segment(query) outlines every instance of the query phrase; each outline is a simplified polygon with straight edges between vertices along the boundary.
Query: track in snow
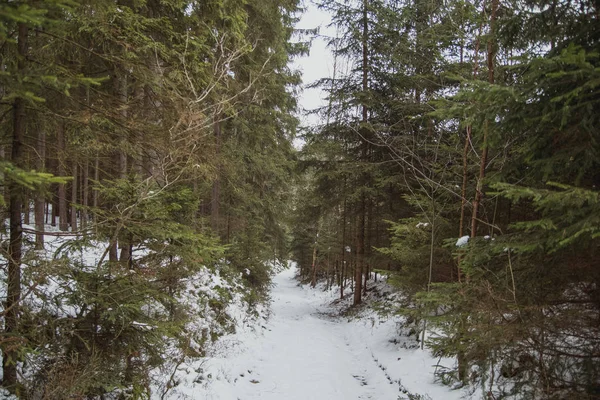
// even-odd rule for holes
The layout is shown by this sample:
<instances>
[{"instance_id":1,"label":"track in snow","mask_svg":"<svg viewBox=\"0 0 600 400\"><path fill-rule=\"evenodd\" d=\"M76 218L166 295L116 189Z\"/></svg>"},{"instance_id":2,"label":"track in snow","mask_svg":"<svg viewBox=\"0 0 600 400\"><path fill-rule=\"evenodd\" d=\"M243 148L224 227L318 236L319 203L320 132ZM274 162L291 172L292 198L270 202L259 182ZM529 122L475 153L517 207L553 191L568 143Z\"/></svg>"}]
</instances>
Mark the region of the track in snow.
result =
<instances>
[{"instance_id":1,"label":"track in snow","mask_svg":"<svg viewBox=\"0 0 600 400\"><path fill-rule=\"evenodd\" d=\"M414 393L427 394L433 400L456 400L461 398L461 392L450 390L433 382L433 371L438 360L431 358L427 351L416 349L404 349L389 341L396 333L394 320L380 323L377 319L347 320L326 316L331 310L328 305L335 294L300 287L294 277L295 269L288 269L275 277L272 293L272 315L259 333L239 331L231 337L232 342L228 354L210 359L202 366L201 379L195 379L196 384L184 391L187 399L202 400L368 400L394 400L408 398L401 390L406 387Z\"/></svg>"},{"instance_id":2,"label":"track in snow","mask_svg":"<svg viewBox=\"0 0 600 400\"><path fill-rule=\"evenodd\" d=\"M281 400L313 400L384 399L397 400L399 393L398 384L389 382L384 373L374 362L364 343L353 343L347 329L351 326L329 320L323 316L326 310L316 292L302 289L293 278L294 270L288 269L274 278L275 286L272 291L272 305L273 315L267 323L264 335L255 338L255 343L245 343L248 348L241 354L227 357L220 369L223 374L219 379L228 381L213 385L205 395L207 399L238 400L264 399Z\"/></svg>"}]
</instances>

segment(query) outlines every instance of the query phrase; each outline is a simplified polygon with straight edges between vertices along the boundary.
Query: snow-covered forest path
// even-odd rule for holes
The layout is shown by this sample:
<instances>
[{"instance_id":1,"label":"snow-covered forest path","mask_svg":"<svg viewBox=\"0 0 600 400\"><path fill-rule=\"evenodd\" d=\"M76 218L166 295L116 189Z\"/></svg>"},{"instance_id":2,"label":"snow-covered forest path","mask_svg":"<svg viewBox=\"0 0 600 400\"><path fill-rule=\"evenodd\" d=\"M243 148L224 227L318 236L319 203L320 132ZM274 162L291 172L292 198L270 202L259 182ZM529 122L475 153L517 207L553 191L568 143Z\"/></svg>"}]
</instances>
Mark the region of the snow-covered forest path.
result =
<instances>
[{"instance_id":1,"label":"snow-covered forest path","mask_svg":"<svg viewBox=\"0 0 600 400\"><path fill-rule=\"evenodd\" d=\"M316 399L389 399L399 392L390 385L383 373L370 358L370 354L365 354L365 347L359 343L352 343L339 324L322 314L317 294L302 289L293 278L293 270L287 270L275 278L275 286L272 293L273 301L273 315L259 347L251 350L257 358L249 362L247 375L242 379L238 379L235 392L241 400L250 399L297 400Z\"/></svg>"},{"instance_id":2,"label":"snow-covered forest path","mask_svg":"<svg viewBox=\"0 0 600 400\"><path fill-rule=\"evenodd\" d=\"M397 346L389 341L393 325L380 329L376 319L352 320L333 318L327 314L330 294L301 287L294 278L294 269L288 269L275 277L272 293L272 315L258 334L240 333L233 335L241 342L232 348L233 352L225 356L212 358L203 368L207 380L202 389L194 391L192 398L197 399L242 400L261 399L284 400L351 400L355 399L396 400L402 395L401 388L407 386L411 392L416 388L422 393L427 393L433 399L458 399L460 395L433 383L431 359L418 350L399 349L411 353L420 353L414 359L398 352Z\"/></svg>"}]
</instances>

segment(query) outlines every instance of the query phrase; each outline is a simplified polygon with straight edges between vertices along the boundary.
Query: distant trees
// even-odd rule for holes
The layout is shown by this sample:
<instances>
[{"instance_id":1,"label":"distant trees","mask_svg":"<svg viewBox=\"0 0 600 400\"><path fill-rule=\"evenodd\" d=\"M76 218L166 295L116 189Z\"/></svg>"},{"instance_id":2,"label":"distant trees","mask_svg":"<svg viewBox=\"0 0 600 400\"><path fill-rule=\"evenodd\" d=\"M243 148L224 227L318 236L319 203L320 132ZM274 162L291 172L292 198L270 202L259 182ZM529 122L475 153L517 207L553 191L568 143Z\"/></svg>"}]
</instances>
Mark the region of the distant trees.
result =
<instances>
[{"instance_id":1,"label":"distant trees","mask_svg":"<svg viewBox=\"0 0 600 400\"><path fill-rule=\"evenodd\" d=\"M208 312L193 315L180 301L189 279L205 269L235 286L241 278L247 302L264 300L271 272L267 260L286 260L284 216L286 211L293 158L291 143L297 121L291 114L296 104L289 90L300 81L286 64L304 45L289 45L297 2L194 2L175 0L133 2L105 0L92 2L54 1L10 2L0 5L0 77L4 190L9 234L2 255L6 259L4 325L1 341L4 375L2 386L23 397L42 392L44 398L64 399L73 396L99 396L123 387L132 399L147 396L148 371L161 365L161 353L170 341L178 342L181 354L202 353L203 344L230 325L224 316L213 333L190 331L186 324L193 318L208 318ZM25 230L35 235L37 249L44 248L44 224L57 225L59 231L50 234L69 239L52 254L37 251L22 237L23 215L28 219L32 202L35 224ZM200 295L198 301L221 309L230 299L225 295L214 301ZM31 385L20 368L43 384ZM56 283L56 289L43 294L49 280ZM74 314L63 311L66 304L78 310ZM48 327L34 333L33 326Z\"/></svg>"},{"instance_id":2,"label":"distant trees","mask_svg":"<svg viewBox=\"0 0 600 400\"><path fill-rule=\"evenodd\" d=\"M363 3L329 4L338 27L345 59L350 67L349 75L321 82L330 95L332 118L309 134L300 162L307 169L307 190L301 194L312 210L297 209L303 223L296 224L294 256L306 272L307 254L317 221L326 221L327 241L319 236L317 273L325 277L344 255L354 270L369 278L359 265L359 242L345 241L360 231L362 211L361 193L366 193L366 258L370 268L386 271L408 296L398 310L411 317L419 333L433 324L439 334L429 342L437 354L458 357L458 366L443 372L444 379L485 384L494 398L516 393L521 398L592 398L598 391L597 274L593 266L599 247L597 212L599 171L597 108L598 35L597 6L589 2L518 4L493 0L480 2L369 1L369 90L361 90L359 14ZM360 120L360 104L368 104L368 123ZM466 246L454 246L460 236L470 237ZM368 143L368 153L362 153L363 143Z\"/></svg>"}]
</instances>

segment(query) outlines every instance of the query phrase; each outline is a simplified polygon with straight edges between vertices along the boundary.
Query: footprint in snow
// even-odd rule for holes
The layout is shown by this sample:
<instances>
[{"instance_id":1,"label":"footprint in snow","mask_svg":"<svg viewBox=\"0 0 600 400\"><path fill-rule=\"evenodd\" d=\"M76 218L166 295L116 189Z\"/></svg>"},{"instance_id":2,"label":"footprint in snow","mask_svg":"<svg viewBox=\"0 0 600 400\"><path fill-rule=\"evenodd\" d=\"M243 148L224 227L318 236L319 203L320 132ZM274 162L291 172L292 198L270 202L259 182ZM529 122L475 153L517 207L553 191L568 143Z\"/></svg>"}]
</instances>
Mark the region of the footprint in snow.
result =
<instances>
[{"instance_id":1,"label":"footprint in snow","mask_svg":"<svg viewBox=\"0 0 600 400\"><path fill-rule=\"evenodd\" d=\"M352 375L354 378L360 382L361 386L367 386L368 384L365 377L364 376L356 375Z\"/></svg>"}]
</instances>

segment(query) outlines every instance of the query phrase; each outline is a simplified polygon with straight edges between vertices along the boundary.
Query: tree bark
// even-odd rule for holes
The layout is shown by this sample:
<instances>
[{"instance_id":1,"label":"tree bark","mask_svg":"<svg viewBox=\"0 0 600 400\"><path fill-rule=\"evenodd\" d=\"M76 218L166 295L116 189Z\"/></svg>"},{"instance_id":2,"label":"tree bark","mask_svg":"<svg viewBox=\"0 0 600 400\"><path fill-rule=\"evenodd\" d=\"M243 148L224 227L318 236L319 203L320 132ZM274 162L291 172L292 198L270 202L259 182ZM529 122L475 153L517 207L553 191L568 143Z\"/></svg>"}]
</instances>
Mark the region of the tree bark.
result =
<instances>
[{"instance_id":1,"label":"tree bark","mask_svg":"<svg viewBox=\"0 0 600 400\"><path fill-rule=\"evenodd\" d=\"M9 194L9 209L10 219L9 226L10 232L9 236L7 290L5 308L5 334L3 354L3 386L15 394L18 390L17 363L19 355L19 304L21 296L21 270L22 248L22 187L12 179L8 181ZM25 132L26 114L25 101L18 96L14 101L13 106L14 115L11 160L16 167L22 167L23 143ZM28 27L23 23L19 23L17 41L18 63L17 67L20 72L24 71L26 66L27 41L28 37Z\"/></svg>"},{"instance_id":2,"label":"tree bark","mask_svg":"<svg viewBox=\"0 0 600 400\"><path fill-rule=\"evenodd\" d=\"M368 290L368 286L367 284L370 277L371 261L371 254L372 244L371 242L372 238L372 234L373 209L373 202L370 198L368 202L367 217L367 223L365 236L365 252L367 259L367 261L364 266L365 270L364 271L363 293L366 297Z\"/></svg>"},{"instance_id":3,"label":"tree bark","mask_svg":"<svg viewBox=\"0 0 600 400\"><path fill-rule=\"evenodd\" d=\"M466 128L466 135L463 153L463 178L461 192L461 212L459 224L459 237L463 237L465 234L466 210L467 198L466 198L468 179L468 157L472 136L472 127L469 123ZM476 37L473 65L473 79L476 79L478 75L479 65L479 61L480 39L483 26L483 22L480 23L478 36ZM458 267L457 272L457 278L460 283L462 280L462 273L460 269L461 255L459 254L457 258L457 263ZM482 15L485 11L485 1L482 7ZM461 51L461 58L463 56Z\"/></svg>"},{"instance_id":4,"label":"tree bark","mask_svg":"<svg viewBox=\"0 0 600 400\"><path fill-rule=\"evenodd\" d=\"M341 279L340 280L340 299L343 299L344 295L346 262L345 258L346 248L346 215L347 201L344 197L343 213L342 224L342 248L340 274ZM345 179L344 181L344 191L345 189Z\"/></svg>"},{"instance_id":5,"label":"tree bark","mask_svg":"<svg viewBox=\"0 0 600 400\"><path fill-rule=\"evenodd\" d=\"M58 157L57 156L58 166L57 171L59 176L63 177L66 176L65 161L65 126L64 121L60 120L57 131L57 135ZM66 190L66 184L60 183L58 186L58 206L59 228L62 231L67 231L68 229L67 207Z\"/></svg>"},{"instance_id":6,"label":"tree bark","mask_svg":"<svg viewBox=\"0 0 600 400\"><path fill-rule=\"evenodd\" d=\"M211 204L211 228L215 234L219 235L220 231L220 219L219 215L220 211L220 193L221 163L220 158L222 137L221 136L221 124L216 115L213 125L214 125L215 147L216 171L216 175L212 185Z\"/></svg>"},{"instance_id":7,"label":"tree bark","mask_svg":"<svg viewBox=\"0 0 600 400\"><path fill-rule=\"evenodd\" d=\"M94 182L98 182L100 177L99 168L99 157L100 156L96 155L94 161ZM94 189L92 189L92 206L93 208L97 208L99 203L98 200L98 191Z\"/></svg>"},{"instance_id":8,"label":"tree bark","mask_svg":"<svg viewBox=\"0 0 600 400\"><path fill-rule=\"evenodd\" d=\"M488 153L488 142L489 120L484 121L484 134L482 146L482 151L480 163L480 168L475 195L473 202L473 211L471 225L471 237L475 237L477 234L477 228L479 220L479 208L483 195L483 181L485 177L485 170L487 165ZM494 84L494 63L496 48L493 42L493 38L495 27L496 14L498 6L498 0L492 0L492 10L490 18L490 30L491 34L487 44L488 80L490 84Z\"/></svg>"},{"instance_id":9,"label":"tree bark","mask_svg":"<svg viewBox=\"0 0 600 400\"><path fill-rule=\"evenodd\" d=\"M311 286L314 288L316 285L316 280L317 275L316 270L316 264L317 248L317 244L316 239L313 248L312 257L311 272L312 276L311 281Z\"/></svg>"},{"instance_id":10,"label":"tree bark","mask_svg":"<svg viewBox=\"0 0 600 400\"><path fill-rule=\"evenodd\" d=\"M363 193L361 197L361 204L359 214L359 218L357 230L357 256L354 280L355 280L354 291L353 305L359 305L362 300L362 275L364 259L365 223L365 194Z\"/></svg>"},{"instance_id":11,"label":"tree bark","mask_svg":"<svg viewBox=\"0 0 600 400\"><path fill-rule=\"evenodd\" d=\"M71 219L70 223L72 232L77 232L77 209L78 195L77 197L78 191L78 163L74 159L72 169L73 176L71 195Z\"/></svg>"},{"instance_id":12,"label":"tree bark","mask_svg":"<svg viewBox=\"0 0 600 400\"><path fill-rule=\"evenodd\" d=\"M464 237L464 230L467 199L466 198L467 193L468 175L468 163L469 145L471 141L471 126L469 125L466 129L466 135L464 147L463 152L463 176L461 192L461 207L459 225L459 237ZM457 257L457 276L458 282L462 282L462 273L460 268L461 258L460 253Z\"/></svg>"},{"instance_id":13,"label":"tree bark","mask_svg":"<svg viewBox=\"0 0 600 400\"><path fill-rule=\"evenodd\" d=\"M30 224L30 210L31 212L30 206L30 202L29 197L27 192L23 192L22 202L23 222L26 226ZM29 165L28 162L27 165Z\"/></svg>"},{"instance_id":14,"label":"tree bark","mask_svg":"<svg viewBox=\"0 0 600 400\"><path fill-rule=\"evenodd\" d=\"M366 202L366 194L363 192L361 196L360 204L360 213L358 230L357 235L357 260L355 274L354 305L360 304L362 300L362 276L365 253L365 224ZM368 46L367 42L368 38L368 0L363 0L362 21L363 34L362 37L362 85L363 95L366 95L368 88ZM362 127L364 147L363 153L363 157L366 162L368 152L368 143L365 138L366 136L366 125L368 121L368 107L363 100L362 107Z\"/></svg>"},{"instance_id":15,"label":"tree bark","mask_svg":"<svg viewBox=\"0 0 600 400\"><path fill-rule=\"evenodd\" d=\"M81 227L84 232L87 226L88 218L89 196L89 159L85 159L82 174L82 206L83 206L81 214Z\"/></svg>"},{"instance_id":16,"label":"tree bark","mask_svg":"<svg viewBox=\"0 0 600 400\"><path fill-rule=\"evenodd\" d=\"M121 114L125 122L128 116L127 103L128 105L128 78L127 73L123 72L121 76L117 79L118 91L120 102L120 106L122 107ZM127 152L124 150L127 143L127 132L120 140L121 145L118 151L119 165L119 178L123 179L127 178L128 169ZM127 240L120 239L118 242L118 246L121 250L119 258L122 264L128 263L127 265L131 266L131 260L132 256L131 251L131 241L128 236Z\"/></svg>"},{"instance_id":17,"label":"tree bark","mask_svg":"<svg viewBox=\"0 0 600 400\"><path fill-rule=\"evenodd\" d=\"M44 231L45 203L45 199L42 191L40 190L36 195L34 209L35 218L36 236L35 245L36 249L42 249L44 246ZM46 134L44 129L40 129L38 132L36 147L37 152L36 169L41 172L45 170L45 148Z\"/></svg>"}]
</instances>

